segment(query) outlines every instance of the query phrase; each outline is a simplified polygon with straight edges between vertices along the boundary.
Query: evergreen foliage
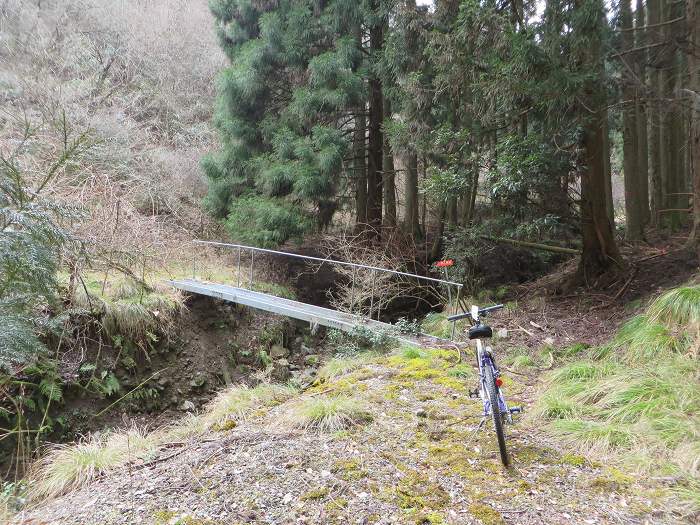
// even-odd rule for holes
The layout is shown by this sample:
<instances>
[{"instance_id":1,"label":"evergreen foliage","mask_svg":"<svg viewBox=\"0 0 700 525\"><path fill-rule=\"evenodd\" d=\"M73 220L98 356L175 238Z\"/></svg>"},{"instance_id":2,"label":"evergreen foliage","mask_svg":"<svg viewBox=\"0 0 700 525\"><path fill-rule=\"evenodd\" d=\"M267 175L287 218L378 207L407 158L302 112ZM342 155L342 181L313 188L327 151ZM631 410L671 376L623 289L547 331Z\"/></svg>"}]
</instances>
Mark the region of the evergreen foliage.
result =
<instances>
[{"instance_id":1,"label":"evergreen foliage","mask_svg":"<svg viewBox=\"0 0 700 525\"><path fill-rule=\"evenodd\" d=\"M8 155L0 155L0 260L0 325L4 327L0 332L0 370L8 371L12 365L26 362L44 349L39 334L50 330L59 320L49 323L45 309L55 302L57 285L56 277L61 251L72 242L71 236L61 225L61 221L75 216L75 211L54 202L44 196L42 191L73 157L81 153L87 145L85 134L69 141L65 121L63 127L66 139L64 151L39 178L31 177L22 166L22 158L26 153L36 130L26 125L23 139L15 151Z\"/></svg>"},{"instance_id":2,"label":"evergreen foliage","mask_svg":"<svg viewBox=\"0 0 700 525\"><path fill-rule=\"evenodd\" d=\"M359 104L364 92L362 77L355 67L360 52L348 30L358 16L356 4L346 2L330 2L320 9L318 2L279 2L270 7L241 0L212 2L212 12L216 19L221 43L232 64L221 74L219 106L215 122L222 136L222 150L205 159L203 165L211 182L207 202L212 212L225 221L228 230L235 239L271 246L299 236L313 226L313 215L318 226L326 226L336 207L335 198L344 189L341 176L349 149L347 111Z\"/></svg>"}]
</instances>

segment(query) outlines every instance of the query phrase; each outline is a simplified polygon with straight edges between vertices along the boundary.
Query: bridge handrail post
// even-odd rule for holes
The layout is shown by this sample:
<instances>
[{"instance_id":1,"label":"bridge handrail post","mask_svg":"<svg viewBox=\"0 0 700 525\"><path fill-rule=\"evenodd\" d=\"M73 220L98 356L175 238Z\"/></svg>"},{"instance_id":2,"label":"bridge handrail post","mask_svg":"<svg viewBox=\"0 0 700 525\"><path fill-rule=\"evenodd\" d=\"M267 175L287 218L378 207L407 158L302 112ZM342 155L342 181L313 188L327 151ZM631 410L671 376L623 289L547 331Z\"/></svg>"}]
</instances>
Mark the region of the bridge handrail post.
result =
<instances>
[{"instance_id":1,"label":"bridge handrail post","mask_svg":"<svg viewBox=\"0 0 700 525\"><path fill-rule=\"evenodd\" d=\"M249 286L252 291L253 286L253 282L254 274L253 276L254 268L254 251L255 250L251 249L251 258L250 275L250 279Z\"/></svg>"},{"instance_id":2,"label":"bridge handrail post","mask_svg":"<svg viewBox=\"0 0 700 525\"><path fill-rule=\"evenodd\" d=\"M372 319L372 316L374 304L375 289L376 277L376 269L373 269L372 272L371 296L371 299L369 315L369 319Z\"/></svg>"},{"instance_id":3,"label":"bridge handrail post","mask_svg":"<svg viewBox=\"0 0 700 525\"><path fill-rule=\"evenodd\" d=\"M240 246L238 249L238 255L237 276L237 285L240 289L241 283L241 255L242 249Z\"/></svg>"},{"instance_id":4,"label":"bridge handrail post","mask_svg":"<svg viewBox=\"0 0 700 525\"><path fill-rule=\"evenodd\" d=\"M356 267L353 267L352 274L351 298L350 301L350 313L352 314L354 310L354 301L355 291L356 271Z\"/></svg>"}]
</instances>

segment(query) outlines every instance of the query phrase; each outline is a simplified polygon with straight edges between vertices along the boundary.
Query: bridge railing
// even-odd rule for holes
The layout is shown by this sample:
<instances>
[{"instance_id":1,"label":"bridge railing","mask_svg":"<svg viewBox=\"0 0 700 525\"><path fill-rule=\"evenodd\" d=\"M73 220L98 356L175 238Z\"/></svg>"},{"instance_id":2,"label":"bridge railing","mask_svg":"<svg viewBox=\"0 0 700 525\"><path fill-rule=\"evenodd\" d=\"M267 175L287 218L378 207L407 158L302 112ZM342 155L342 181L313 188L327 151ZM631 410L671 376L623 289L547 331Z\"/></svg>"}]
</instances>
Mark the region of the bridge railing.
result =
<instances>
[{"instance_id":1,"label":"bridge railing","mask_svg":"<svg viewBox=\"0 0 700 525\"><path fill-rule=\"evenodd\" d=\"M369 265L318 257L304 255L281 251L238 244L212 241L194 240L194 244L231 249L237 252L236 269L237 287L247 286L250 290L254 285L255 273L255 253L278 255L305 260L319 264L337 265L353 268L350 289L350 313L354 312L356 292L356 282L357 270L365 270L371 272L369 319L373 318L376 311L377 321L381 312L381 304L376 297L377 291L376 287L377 275L381 273L394 275L419 280L446 287L449 308L458 307L463 285L457 282ZM195 249L192 262L192 277L196 280L197 266ZM375 299L377 299L378 305L375 311Z\"/></svg>"}]
</instances>

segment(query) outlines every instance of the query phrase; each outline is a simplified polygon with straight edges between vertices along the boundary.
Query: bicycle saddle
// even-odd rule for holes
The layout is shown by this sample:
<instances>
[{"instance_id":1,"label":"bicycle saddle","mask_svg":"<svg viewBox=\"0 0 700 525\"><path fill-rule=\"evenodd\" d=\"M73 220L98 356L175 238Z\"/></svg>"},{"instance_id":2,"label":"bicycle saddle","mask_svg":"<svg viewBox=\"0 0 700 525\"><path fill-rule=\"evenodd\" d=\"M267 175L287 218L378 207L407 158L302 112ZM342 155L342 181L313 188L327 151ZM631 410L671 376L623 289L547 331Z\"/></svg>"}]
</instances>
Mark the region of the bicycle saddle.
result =
<instances>
[{"instance_id":1,"label":"bicycle saddle","mask_svg":"<svg viewBox=\"0 0 700 525\"><path fill-rule=\"evenodd\" d=\"M479 339L488 338L492 337L492 330L490 326L480 324L471 327L468 332L468 336L470 340L473 339Z\"/></svg>"}]
</instances>

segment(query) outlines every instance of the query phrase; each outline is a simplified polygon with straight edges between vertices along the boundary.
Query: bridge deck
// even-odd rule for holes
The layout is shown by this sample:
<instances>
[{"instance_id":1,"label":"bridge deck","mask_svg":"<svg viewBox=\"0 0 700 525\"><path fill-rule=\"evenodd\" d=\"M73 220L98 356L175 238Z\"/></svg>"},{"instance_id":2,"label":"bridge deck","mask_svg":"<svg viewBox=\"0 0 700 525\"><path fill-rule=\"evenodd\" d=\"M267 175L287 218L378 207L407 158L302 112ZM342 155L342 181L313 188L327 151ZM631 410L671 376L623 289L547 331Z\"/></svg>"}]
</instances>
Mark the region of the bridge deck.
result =
<instances>
[{"instance_id":1,"label":"bridge deck","mask_svg":"<svg viewBox=\"0 0 700 525\"><path fill-rule=\"evenodd\" d=\"M365 318L360 316L279 297L264 293L223 284L202 281L191 279L167 281L174 287L183 291L209 296L297 319L345 331L350 331L357 326L364 326L372 330L380 331L393 329L391 324ZM419 345L432 342L436 343L445 341L437 337L421 334L417 336L402 335L398 337L403 341Z\"/></svg>"}]
</instances>

